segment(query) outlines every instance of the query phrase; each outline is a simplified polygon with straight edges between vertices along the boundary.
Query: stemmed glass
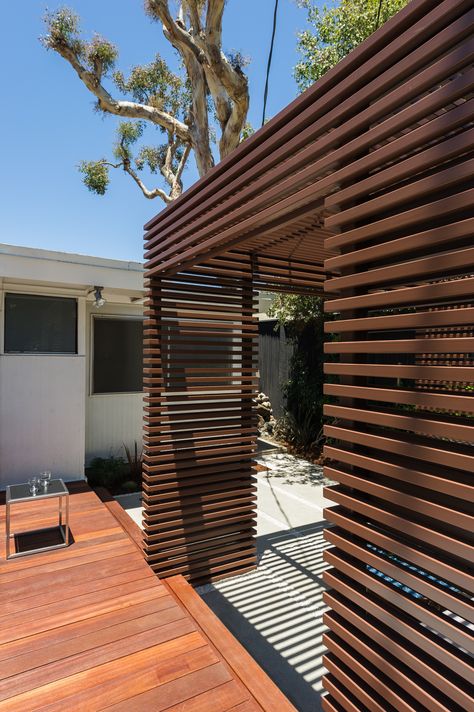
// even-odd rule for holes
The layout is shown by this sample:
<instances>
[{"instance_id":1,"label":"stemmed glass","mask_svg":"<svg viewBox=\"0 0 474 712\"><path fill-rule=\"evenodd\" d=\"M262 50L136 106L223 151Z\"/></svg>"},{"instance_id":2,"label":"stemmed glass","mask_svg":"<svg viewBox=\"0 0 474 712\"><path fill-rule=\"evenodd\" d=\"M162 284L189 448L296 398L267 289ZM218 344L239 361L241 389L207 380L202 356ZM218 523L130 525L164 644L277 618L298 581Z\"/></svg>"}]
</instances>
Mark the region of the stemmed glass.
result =
<instances>
[{"instance_id":1,"label":"stemmed glass","mask_svg":"<svg viewBox=\"0 0 474 712\"><path fill-rule=\"evenodd\" d=\"M30 488L30 492L33 496L37 494L38 489L39 485L39 478L35 476L32 476L28 481L29 486Z\"/></svg>"},{"instance_id":2,"label":"stemmed glass","mask_svg":"<svg viewBox=\"0 0 474 712\"><path fill-rule=\"evenodd\" d=\"M49 483L51 480L51 472L49 471L45 471L40 474L40 478L39 478L45 492L47 491Z\"/></svg>"}]
</instances>

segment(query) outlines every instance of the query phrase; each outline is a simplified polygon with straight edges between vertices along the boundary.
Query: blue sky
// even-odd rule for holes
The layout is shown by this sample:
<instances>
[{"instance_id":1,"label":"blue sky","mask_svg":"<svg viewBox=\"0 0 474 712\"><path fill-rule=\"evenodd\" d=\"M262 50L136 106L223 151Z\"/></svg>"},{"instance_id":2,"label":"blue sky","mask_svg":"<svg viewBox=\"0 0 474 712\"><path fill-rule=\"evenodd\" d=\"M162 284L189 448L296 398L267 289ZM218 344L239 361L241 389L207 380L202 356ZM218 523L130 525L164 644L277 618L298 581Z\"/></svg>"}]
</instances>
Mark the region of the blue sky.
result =
<instances>
[{"instance_id":1,"label":"blue sky","mask_svg":"<svg viewBox=\"0 0 474 712\"><path fill-rule=\"evenodd\" d=\"M4 31L0 51L1 65L4 69L3 82L4 107L0 119L2 143L0 242L124 259L140 260L142 256L142 225L164 205L159 200L147 201L121 170L113 172L109 191L103 198L90 193L82 184L76 165L83 159L96 159L111 153L116 118L94 114L92 98L63 59L41 47L38 38L43 32L42 17L46 8L51 10L64 3L18 0L4 5L2 15ZM95 30L113 41L120 50L118 65L125 73L135 64L151 61L157 51L173 62L173 56L159 26L145 17L140 0L72 0L69 4L81 16L84 33L90 36ZM249 118L254 127L260 126L265 72L271 29L274 0L228 0L224 26L224 49L237 49L252 60L247 70L250 82L251 104ZM293 0L280 0L279 19L267 107L267 117L273 116L298 94L291 70L297 61L296 33L306 26L306 15ZM184 177L187 186L195 180L196 173L193 165Z\"/></svg>"}]
</instances>

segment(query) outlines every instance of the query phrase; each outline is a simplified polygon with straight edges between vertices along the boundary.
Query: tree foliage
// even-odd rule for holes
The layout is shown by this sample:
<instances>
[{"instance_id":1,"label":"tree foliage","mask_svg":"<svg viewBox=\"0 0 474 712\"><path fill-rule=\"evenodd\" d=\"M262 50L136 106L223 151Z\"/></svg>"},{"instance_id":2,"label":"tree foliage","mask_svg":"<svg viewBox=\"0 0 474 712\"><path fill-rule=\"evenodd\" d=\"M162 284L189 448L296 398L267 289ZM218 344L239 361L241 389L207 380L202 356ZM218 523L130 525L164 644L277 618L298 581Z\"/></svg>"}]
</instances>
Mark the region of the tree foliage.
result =
<instances>
[{"instance_id":1,"label":"tree foliage","mask_svg":"<svg viewBox=\"0 0 474 712\"><path fill-rule=\"evenodd\" d=\"M293 347L289 364L288 379L282 384L285 401L284 415L277 422L275 429L276 436L284 441L295 452L311 458L318 456L320 451L322 434L321 429L323 410L323 391L324 331L323 302L322 298L313 296L276 294L268 311L269 315L277 319L279 325L285 327L285 333Z\"/></svg>"},{"instance_id":2,"label":"tree foliage","mask_svg":"<svg viewBox=\"0 0 474 712\"><path fill-rule=\"evenodd\" d=\"M304 90L323 75L394 14L406 5L409 0L343 0L319 7L315 0L297 0L299 6L306 9L310 28L298 34L298 50L302 58L296 65L294 73L300 89Z\"/></svg>"},{"instance_id":3,"label":"tree foliage","mask_svg":"<svg viewBox=\"0 0 474 712\"><path fill-rule=\"evenodd\" d=\"M309 295L285 294L275 294L268 310L268 315L275 318L281 326L289 327L294 330L302 329L309 321L317 321L322 317L323 311L323 305L322 298Z\"/></svg>"},{"instance_id":4,"label":"tree foliage","mask_svg":"<svg viewBox=\"0 0 474 712\"><path fill-rule=\"evenodd\" d=\"M216 156L221 160L235 148L248 132L246 121L249 100L247 79L243 71L247 60L238 52L226 55L222 48L222 22L225 0L180 0L174 17L169 0L145 0L145 10L151 19L161 24L164 36L179 55L178 71L173 71L158 52L149 63L133 67L128 76L115 67L119 55L117 47L97 33L88 41L81 37L79 17L69 8L62 8L45 16L47 32L42 41L46 48L55 51L69 63L79 78L95 98L97 111L126 119L118 124L113 160L104 158L94 161L83 161L79 166L85 185L93 192L104 195L109 183L109 168L119 168L128 173L147 198L161 197L167 204L182 193L182 178L190 153L194 153L199 174L203 176L213 167ZM147 188L141 175L144 170L163 179L165 187ZM150 127L156 130L150 143L143 142L144 131Z\"/></svg>"}]
</instances>

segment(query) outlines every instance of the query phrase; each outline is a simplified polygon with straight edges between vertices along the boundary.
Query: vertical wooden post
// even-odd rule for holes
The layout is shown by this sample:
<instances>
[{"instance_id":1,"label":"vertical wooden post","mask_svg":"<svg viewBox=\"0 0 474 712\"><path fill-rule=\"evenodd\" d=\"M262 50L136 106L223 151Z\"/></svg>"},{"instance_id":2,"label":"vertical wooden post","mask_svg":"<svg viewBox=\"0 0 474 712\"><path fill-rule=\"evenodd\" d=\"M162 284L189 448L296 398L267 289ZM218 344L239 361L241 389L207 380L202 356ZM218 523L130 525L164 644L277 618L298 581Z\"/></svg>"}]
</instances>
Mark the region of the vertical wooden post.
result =
<instances>
[{"instance_id":1,"label":"vertical wooden post","mask_svg":"<svg viewBox=\"0 0 474 712\"><path fill-rule=\"evenodd\" d=\"M151 282L145 337L145 386L147 390L145 424L144 493L145 554L152 568L162 577L181 574L194 583L203 583L252 569L256 562L255 537L256 488L253 479L253 462L257 434L253 400L257 388L256 369L257 330L255 296L251 272L234 277L222 276L216 269L196 270L192 272Z\"/></svg>"}]
</instances>

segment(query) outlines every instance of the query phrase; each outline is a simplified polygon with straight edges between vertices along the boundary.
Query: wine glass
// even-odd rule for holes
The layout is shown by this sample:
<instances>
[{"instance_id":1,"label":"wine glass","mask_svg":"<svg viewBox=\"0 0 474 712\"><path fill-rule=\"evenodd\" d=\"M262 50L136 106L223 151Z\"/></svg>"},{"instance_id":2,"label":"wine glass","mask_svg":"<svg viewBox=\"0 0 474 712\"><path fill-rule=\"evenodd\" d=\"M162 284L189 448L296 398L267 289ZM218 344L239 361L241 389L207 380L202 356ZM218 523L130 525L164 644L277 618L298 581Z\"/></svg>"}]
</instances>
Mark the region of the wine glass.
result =
<instances>
[{"instance_id":1,"label":"wine glass","mask_svg":"<svg viewBox=\"0 0 474 712\"><path fill-rule=\"evenodd\" d=\"M48 489L48 486L51 480L51 472L49 471L45 471L40 473L40 481L45 491Z\"/></svg>"},{"instance_id":2,"label":"wine glass","mask_svg":"<svg viewBox=\"0 0 474 712\"><path fill-rule=\"evenodd\" d=\"M30 493L34 496L35 496L38 490L39 484L39 478L35 476L32 476L28 481L28 482L30 489Z\"/></svg>"}]
</instances>

